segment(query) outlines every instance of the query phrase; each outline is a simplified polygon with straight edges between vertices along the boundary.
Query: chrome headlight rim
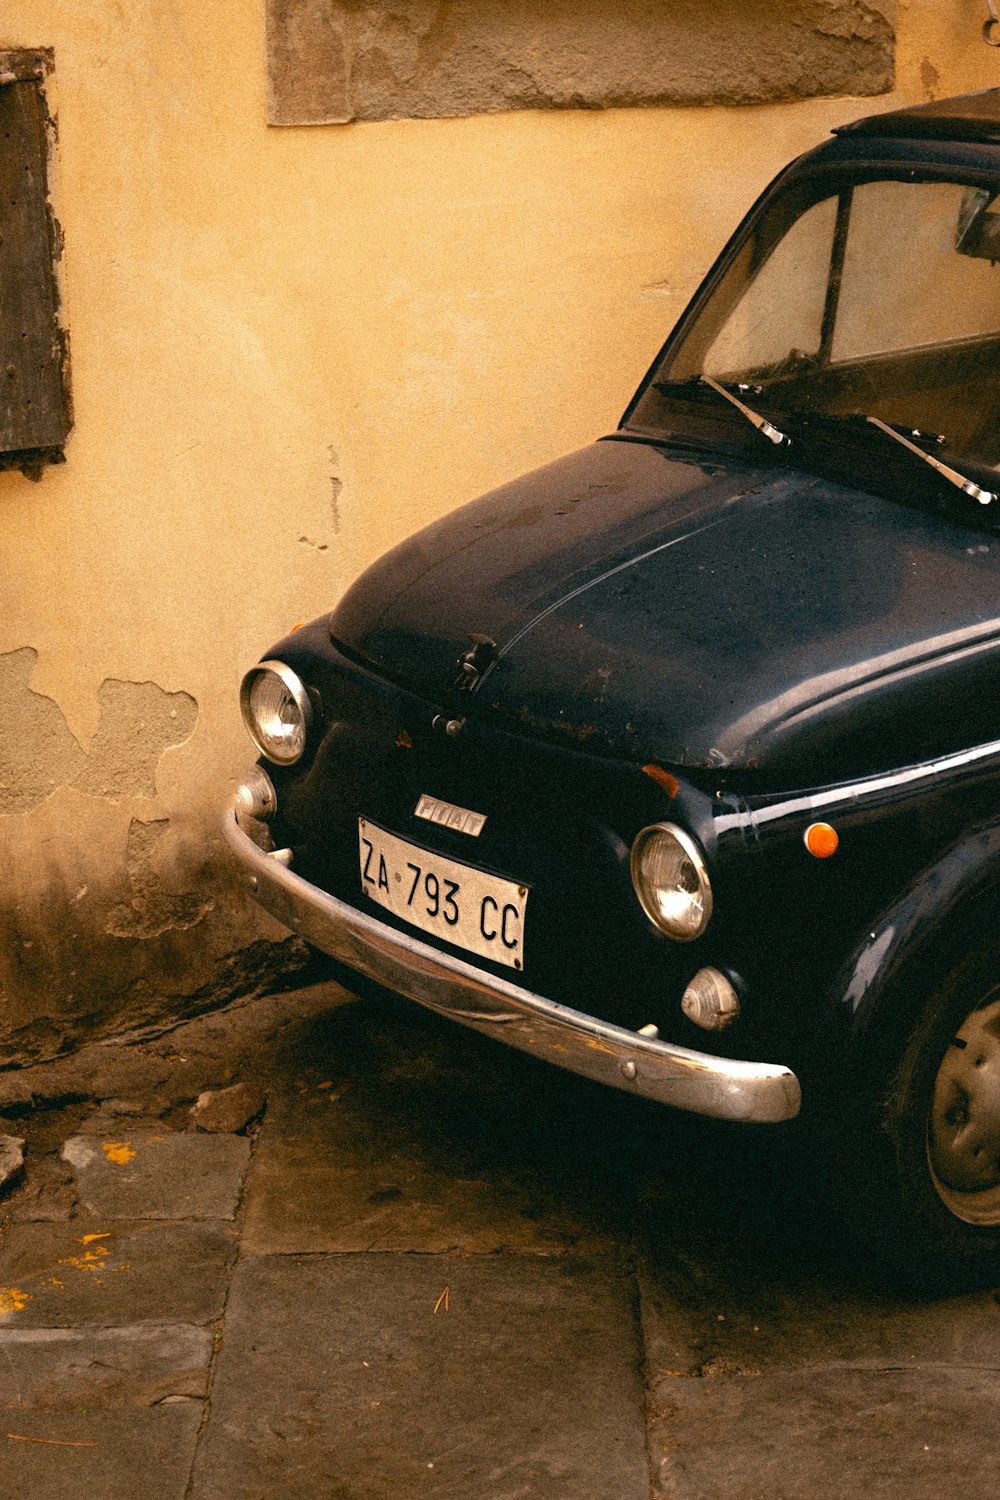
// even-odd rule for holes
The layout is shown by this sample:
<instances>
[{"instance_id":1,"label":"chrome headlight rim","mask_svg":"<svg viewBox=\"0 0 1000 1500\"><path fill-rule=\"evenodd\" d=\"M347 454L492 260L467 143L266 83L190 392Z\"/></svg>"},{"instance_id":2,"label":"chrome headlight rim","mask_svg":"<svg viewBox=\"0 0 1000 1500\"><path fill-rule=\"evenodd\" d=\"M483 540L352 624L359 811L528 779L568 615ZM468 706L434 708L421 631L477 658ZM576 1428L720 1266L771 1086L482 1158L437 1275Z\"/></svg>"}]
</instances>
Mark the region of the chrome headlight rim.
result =
<instances>
[{"instance_id":1,"label":"chrome headlight rim","mask_svg":"<svg viewBox=\"0 0 1000 1500\"><path fill-rule=\"evenodd\" d=\"M239 701L244 724L251 739L258 750L271 763L280 766L291 766L301 759L308 741L312 722L312 704L306 687L296 673L286 664L276 659L267 659L256 664L244 674L240 687ZM256 680L266 672L278 678L296 707L301 720L301 745L288 755L277 754L274 747L259 730L251 705L251 695Z\"/></svg>"},{"instance_id":2,"label":"chrome headlight rim","mask_svg":"<svg viewBox=\"0 0 1000 1500\"><path fill-rule=\"evenodd\" d=\"M713 894L705 856L698 842L683 829L672 823L662 822L644 827L635 837L631 846L630 869L633 890L645 914L657 931L676 942L691 942L702 936L707 928L713 912ZM696 930L684 931L673 927L649 897L642 871L643 853L653 838L664 834L670 836L680 848L694 869L698 883L697 897L702 911Z\"/></svg>"}]
</instances>

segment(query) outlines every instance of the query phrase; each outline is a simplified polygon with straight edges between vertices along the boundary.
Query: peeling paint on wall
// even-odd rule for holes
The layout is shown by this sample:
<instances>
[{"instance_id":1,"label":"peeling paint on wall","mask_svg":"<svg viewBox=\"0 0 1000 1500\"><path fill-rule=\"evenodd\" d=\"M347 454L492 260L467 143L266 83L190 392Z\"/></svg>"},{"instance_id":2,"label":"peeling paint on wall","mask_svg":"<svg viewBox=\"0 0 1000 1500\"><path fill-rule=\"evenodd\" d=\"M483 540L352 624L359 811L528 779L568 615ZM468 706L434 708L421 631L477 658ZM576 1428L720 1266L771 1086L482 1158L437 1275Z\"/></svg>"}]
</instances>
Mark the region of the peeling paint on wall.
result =
<instances>
[{"instance_id":1,"label":"peeling paint on wall","mask_svg":"<svg viewBox=\"0 0 1000 1500\"><path fill-rule=\"evenodd\" d=\"M6 731L0 739L0 815L26 813L52 793L59 785L71 784L84 769L86 756L70 730L61 711L53 700L31 691L29 686L37 661L37 653L29 647L0 656L0 712Z\"/></svg>"},{"instance_id":2,"label":"peeling paint on wall","mask_svg":"<svg viewBox=\"0 0 1000 1500\"><path fill-rule=\"evenodd\" d=\"M0 854L8 875L0 892L0 1069L59 1053L80 1042L145 1026L158 1030L183 1015L293 984L310 972L311 955L299 939L290 939L247 905L243 881L219 855L219 835L199 825L186 800L172 817L137 813L157 795L157 769L164 752L190 738L200 717L196 700L186 692L167 692L155 682L106 678L96 693L97 728L90 740L75 737L58 702L32 688L40 653L28 646L0 654L0 711L6 732L0 739Z\"/></svg>"},{"instance_id":3,"label":"peeling paint on wall","mask_svg":"<svg viewBox=\"0 0 1000 1500\"><path fill-rule=\"evenodd\" d=\"M88 795L118 801L127 797L155 797L155 771L164 751L187 740L194 731L198 713L197 702L185 692L168 693L154 683L106 679L98 691L100 714L98 730L86 751L71 732L60 708L52 699L31 690L30 683L38 658L35 649L27 647L0 655L0 714L6 730L0 742L0 816L28 813L60 786L72 786Z\"/></svg>"},{"instance_id":4,"label":"peeling paint on wall","mask_svg":"<svg viewBox=\"0 0 1000 1500\"><path fill-rule=\"evenodd\" d=\"M170 930L185 930L197 924L213 908L214 902L193 893L171 894L165 891L155 864L156 847L170 828L169 819L146 822L133 818L130 823L126 855L126 874L131 892L130 902L114 907L105 926L109 935L124 938L150 939Z\"/></svg>"},{"instance_id":5,"label":"peeling paint on wall","mask_svg":"<svg viewBox=\"0 0 1000 1500\"><path fill-rule=\"evenodd\" d=\"M658 104L755 103L837 94L870 95L892 88L894 65L894 0L771 0L767 6L746 6L742 0L672 0L560 0L545 6L522 0L267 0L269 119L273 125L292 125L472 115L522 109L634 107Z\"/></svg>"},{"instance_id":6,"label":"peeling paint on wall","mask_svg":"<svg viewBox=\"0 0 1000 1500\"><path fill-rule=\"evenodd\" d=\"M185 692L168 693L152 682L138 682L107 679L99 689L100 719L97 732L89 748L87 763L74 785L87 794L119 800L126 796L155 797L155 768L164 751L188 739L194 730L198 713L196 700Z\"/></svg>"}]
</instances>

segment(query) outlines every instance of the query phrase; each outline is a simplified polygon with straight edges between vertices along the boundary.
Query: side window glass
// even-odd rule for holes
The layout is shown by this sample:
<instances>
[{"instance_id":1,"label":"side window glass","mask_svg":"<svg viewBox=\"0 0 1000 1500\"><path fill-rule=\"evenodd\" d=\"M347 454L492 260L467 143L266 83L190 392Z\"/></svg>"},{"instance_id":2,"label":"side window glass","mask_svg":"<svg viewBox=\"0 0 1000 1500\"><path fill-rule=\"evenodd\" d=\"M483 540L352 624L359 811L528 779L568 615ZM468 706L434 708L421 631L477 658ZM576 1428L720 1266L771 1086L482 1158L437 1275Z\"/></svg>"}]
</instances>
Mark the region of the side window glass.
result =
<instances>
[{"instance_id":1,"label":"side window glass","mask_svg":"<svg viewBox=\"0 0 1000 1500\"><path fill-rule=\"evenodd\" d=\"M1000 332L1000 264L960 249L963 226L968 215L969 190L955 183L881 181L858 185L853 196L836 325L831 352L833 360L843 361Z\"/></svg>"}]
</instances>

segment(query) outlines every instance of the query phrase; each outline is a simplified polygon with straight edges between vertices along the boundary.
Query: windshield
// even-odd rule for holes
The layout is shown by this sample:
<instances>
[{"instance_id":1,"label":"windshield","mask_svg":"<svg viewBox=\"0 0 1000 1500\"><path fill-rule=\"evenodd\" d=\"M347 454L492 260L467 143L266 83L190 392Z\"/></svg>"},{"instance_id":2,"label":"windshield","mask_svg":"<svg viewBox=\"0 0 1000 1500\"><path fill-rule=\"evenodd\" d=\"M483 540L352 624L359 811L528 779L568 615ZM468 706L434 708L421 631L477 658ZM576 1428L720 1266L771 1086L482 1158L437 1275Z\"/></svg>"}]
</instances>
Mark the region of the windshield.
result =
<instances>
[{"instance_id":1,"label":"windshield","mask_svg":"<svg viewBox=\"0 0 1000 1500\"><path fill-rule=\"evenodd\" d=\"M732 426L740 417L710 386L714 381L781 424L781 415L871 416L904 430L937 456L991 470L1000 466L1000 210L995 188L944 180L919 180L907 176L806 179L776 198L759 218L706 303L660 365L629 420L629 429L672 430L680 410L711 406L712 418Z\"/></svg>"}]
</instances>

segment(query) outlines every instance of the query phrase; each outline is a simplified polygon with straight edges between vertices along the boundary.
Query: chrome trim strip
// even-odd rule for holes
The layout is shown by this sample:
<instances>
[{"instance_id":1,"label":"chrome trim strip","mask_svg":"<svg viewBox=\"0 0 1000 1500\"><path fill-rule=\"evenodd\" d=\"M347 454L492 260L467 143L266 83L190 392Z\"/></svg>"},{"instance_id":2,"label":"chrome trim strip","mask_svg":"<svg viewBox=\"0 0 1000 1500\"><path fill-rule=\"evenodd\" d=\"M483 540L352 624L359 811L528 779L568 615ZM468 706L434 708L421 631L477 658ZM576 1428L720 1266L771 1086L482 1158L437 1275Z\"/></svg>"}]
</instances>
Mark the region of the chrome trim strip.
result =
<instances>
[{"instance_id":1,"label":"chrome trim strip","mask_svg":"<svg viewBox=\"0 0 1000 1500\"><path fill-rule=\"evenodd\" d=\"M247 876L256 900L283 924L353 970L418 1003L516 1047L592 1079L671 1106L722 1119L771 1124L795 1117L800 1109L800 1086L793 1072L781 1065L718 1058L627 1031L539 996L438 951L323 892L263 853L238 826L234 809L228 809L224 818L223 833Z\"/></svg>"},{"instance_id":2,"label":"chrome trim strip","mask_svg":"<svg viewBox=\"0 0 1000 1500\"><path fill-rule=\"evenodd\" d=\"M749 814L751 826L758 826L798 814L810 816L821 812L831 815L838 809L853 808L864 799L891 792L917 790L920 783L928 783L992 759L1000 760L1000 741L991 741L929 761L916 763L882 775L847 781L781 797L766 806L753 808ZM746 813L718 815L714 821L717 834L738 828L746 822Z\"/></svg>"}]
</instances>

